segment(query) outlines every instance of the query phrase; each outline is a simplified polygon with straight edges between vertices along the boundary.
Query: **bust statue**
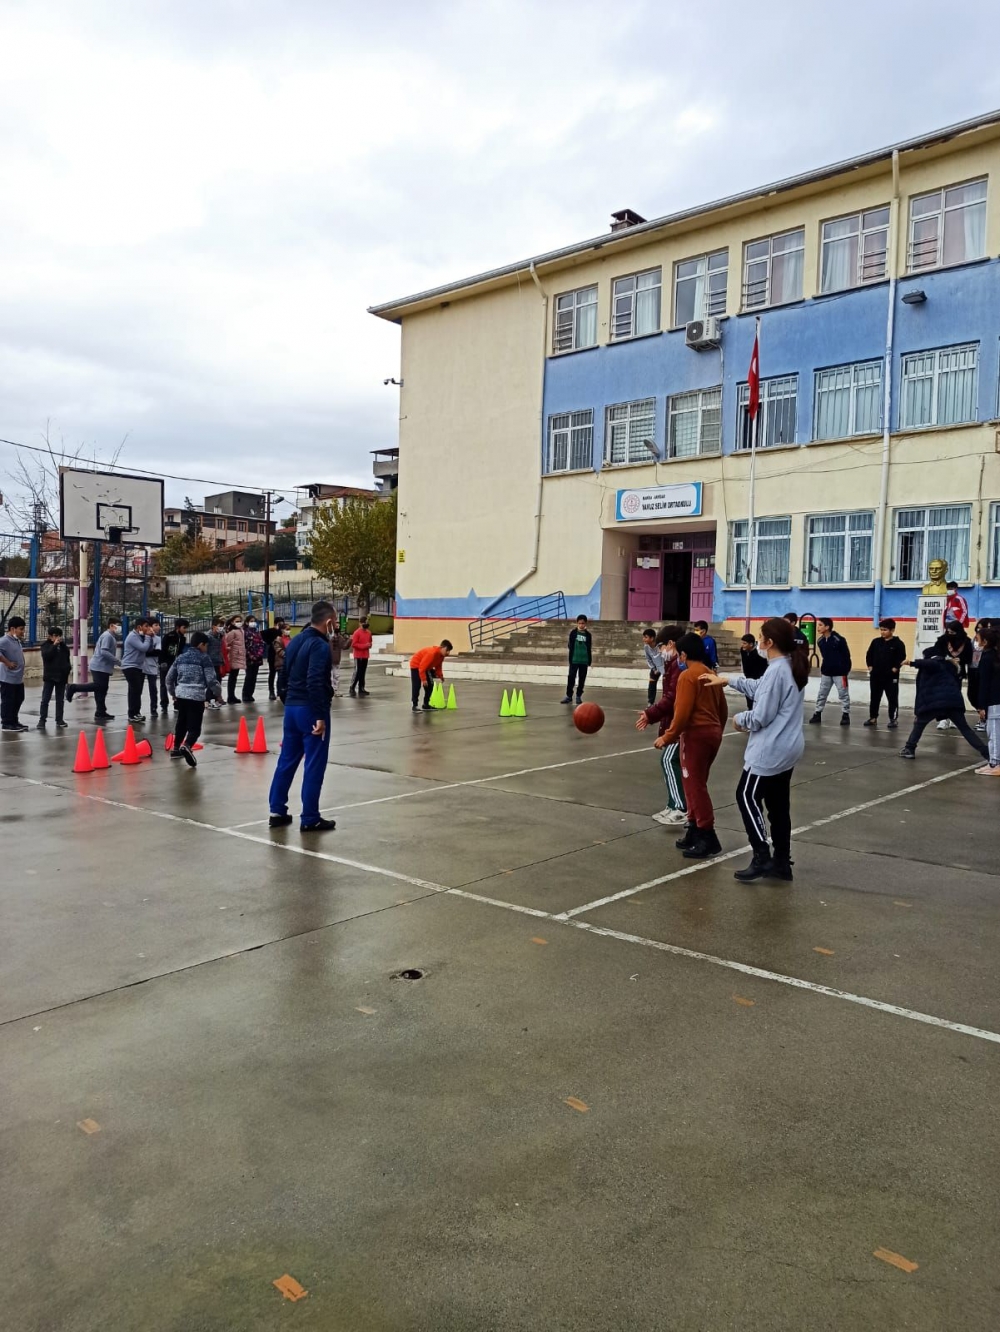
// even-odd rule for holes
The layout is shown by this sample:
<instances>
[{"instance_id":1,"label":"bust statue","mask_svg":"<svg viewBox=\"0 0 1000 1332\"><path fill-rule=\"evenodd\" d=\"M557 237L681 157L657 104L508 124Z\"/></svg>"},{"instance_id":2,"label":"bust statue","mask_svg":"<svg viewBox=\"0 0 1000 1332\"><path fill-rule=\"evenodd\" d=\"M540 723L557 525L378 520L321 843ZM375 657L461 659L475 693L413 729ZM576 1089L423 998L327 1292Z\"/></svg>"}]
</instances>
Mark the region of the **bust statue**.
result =
<instances>
[{"instance_id":1,"label":"bust statue","mask_svg":"<svg viewBox=\"0 0 1000 1332\"><path fill-rule=\"evenodd\" d=\"M929 582L922 587L922 596L939 596L946 597L948 593L946 579L948 568L948 562L941 558L936 558L929 561L928 570Z\"/></svg>"}]
</instances>

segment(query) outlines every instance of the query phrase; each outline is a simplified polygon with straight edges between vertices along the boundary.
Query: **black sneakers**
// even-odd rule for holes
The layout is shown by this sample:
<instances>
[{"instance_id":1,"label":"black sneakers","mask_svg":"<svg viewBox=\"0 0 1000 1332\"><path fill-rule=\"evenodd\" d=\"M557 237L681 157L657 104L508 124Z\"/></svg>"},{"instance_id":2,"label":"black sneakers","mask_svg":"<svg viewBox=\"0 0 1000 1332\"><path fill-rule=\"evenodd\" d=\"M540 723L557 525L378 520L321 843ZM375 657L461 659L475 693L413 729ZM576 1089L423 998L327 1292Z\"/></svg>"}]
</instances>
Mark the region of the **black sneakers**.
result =
<instances>
[{"instance_id":1,"label":"black sneakers","mask_svg":"<svg viewBox=\"0 0 1000 1332\"><path fill-rule=\"evenodd\" d=\"M179 753L189 767L194 768L197 766L197 761L191 749L186 744L179 746Z\"/></svg>"},{"instance_id":2,"label":"black sneakers","mask_svg":"<svg viewBox=\"0 0 1000 1332\"><path fill-rule=\"evenodd\" d=\"M317 832L334 831L336 828L336 822L332 820L328 820L321 817L318 821L311 824L302 824L300 828L301 832Z\"/></svg>"},{"instance_id":3,"label":"black sneakers","mask_svg":"<svg viewBox=\"0 0 1000 1332\"><path fill-rule=\"evenodd\" d=\"M809 719L809 724L821 724L822 718L822 714L819 712L815 712Z\"/></svg>"},{"instance_id":4,"label":"black sneakers","mask_svg":"<svg viewBox=\"0 0 1000 1332\"><path fill-rule=\"evenodd\" d=\"M850 725L850 717L848 713L843 713L840 720L840 726L845 727Z\"/></svg>"}]
</instances>

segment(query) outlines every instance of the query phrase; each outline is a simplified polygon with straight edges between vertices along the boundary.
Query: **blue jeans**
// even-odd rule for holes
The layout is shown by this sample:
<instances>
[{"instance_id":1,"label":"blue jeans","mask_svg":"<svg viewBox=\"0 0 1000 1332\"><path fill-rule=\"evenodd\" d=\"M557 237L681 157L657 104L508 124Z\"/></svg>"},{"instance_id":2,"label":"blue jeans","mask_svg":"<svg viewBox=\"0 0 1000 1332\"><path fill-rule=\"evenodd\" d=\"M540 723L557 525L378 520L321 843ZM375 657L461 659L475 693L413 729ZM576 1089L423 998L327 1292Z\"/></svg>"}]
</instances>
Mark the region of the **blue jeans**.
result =
<instances>
[{"instance_id":1,"label":"blue jeans","mask_svg":"<svg viewBox=\"0 0 1000 1332\"><path fill-rule=\"evenodd\" d=\"M312 735L312 729L317 719L314 708L303 705L285 706L282 747L270 789L269 802L270 814L285 816L288 812L288 794L299 765L304 756L305 763L302 787L302 813L300 822L303 827L316 823L320 817L319 803L327 762L330 739L330 712L318 719L325 721L325 732L323 736Z\"/></svg>"}]
</instances>

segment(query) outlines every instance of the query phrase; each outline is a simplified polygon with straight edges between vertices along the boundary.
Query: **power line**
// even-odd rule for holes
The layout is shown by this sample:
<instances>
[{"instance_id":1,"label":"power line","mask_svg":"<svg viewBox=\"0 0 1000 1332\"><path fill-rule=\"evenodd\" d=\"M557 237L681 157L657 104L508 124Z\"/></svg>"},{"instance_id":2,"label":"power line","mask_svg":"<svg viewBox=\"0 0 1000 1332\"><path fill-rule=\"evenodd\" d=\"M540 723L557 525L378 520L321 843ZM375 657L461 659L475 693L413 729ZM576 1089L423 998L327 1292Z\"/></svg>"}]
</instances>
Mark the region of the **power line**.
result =
<instances>
[{"instance_id":1,"label":"power line","mask_svg":"<svg viewBox=\"0 0 1000 1332\"><path fill-rule=\"evenodd\" d=\"M68 461L62 465L70 466L75 463L88 463L96 469L127 474L139 474L159 479L170 479L180 481L188 481L210 486L223 485L235 490L274 491L299 488L286 486L248 486L246 482L234 483L198 477L178 475L132 466L125 467L119 464L110 464L99 465L96 460L82 459L69 456ZM53 450L0 437L0 443L13 447L44 455L54 461L68 455L57 453Z\"/></svg>"}]
</instances>

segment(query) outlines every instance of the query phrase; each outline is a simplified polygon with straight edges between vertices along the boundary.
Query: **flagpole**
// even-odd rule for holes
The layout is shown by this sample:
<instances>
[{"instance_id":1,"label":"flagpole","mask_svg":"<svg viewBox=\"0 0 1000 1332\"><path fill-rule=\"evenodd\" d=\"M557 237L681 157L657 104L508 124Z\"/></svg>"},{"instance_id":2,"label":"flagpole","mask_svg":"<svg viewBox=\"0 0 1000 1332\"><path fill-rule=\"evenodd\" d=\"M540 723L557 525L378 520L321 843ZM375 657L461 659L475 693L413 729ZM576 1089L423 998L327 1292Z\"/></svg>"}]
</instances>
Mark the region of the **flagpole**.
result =
<instances>
[{"instance_id":1,"label":"flagpole","mask_svg":"<svg viewBox=\"0 0 1000 1332\"><path fill-rule=\"evenodd\" d=\"M750 630L753 573L755 565L756 536L755 531L755 490L756 448L761 414L759 404L751 422L751 456L749 478L747 559L745 600L745 623L744 632L748 634ZM755 342L757 365L757 374L759 383L759 358L760 320L758 316L755 322Z\"/></svg>"}]
</instances>

